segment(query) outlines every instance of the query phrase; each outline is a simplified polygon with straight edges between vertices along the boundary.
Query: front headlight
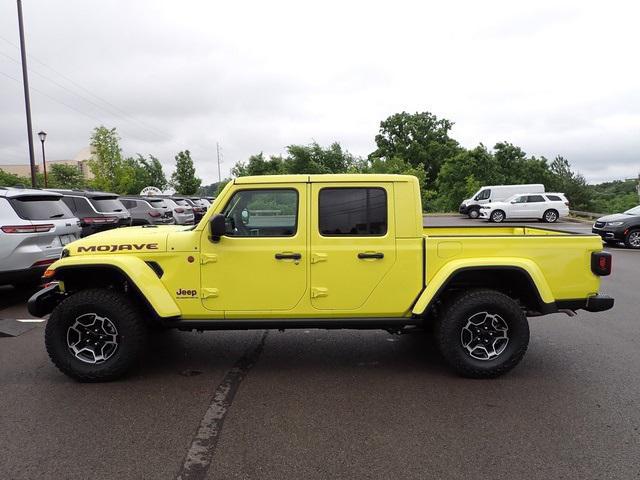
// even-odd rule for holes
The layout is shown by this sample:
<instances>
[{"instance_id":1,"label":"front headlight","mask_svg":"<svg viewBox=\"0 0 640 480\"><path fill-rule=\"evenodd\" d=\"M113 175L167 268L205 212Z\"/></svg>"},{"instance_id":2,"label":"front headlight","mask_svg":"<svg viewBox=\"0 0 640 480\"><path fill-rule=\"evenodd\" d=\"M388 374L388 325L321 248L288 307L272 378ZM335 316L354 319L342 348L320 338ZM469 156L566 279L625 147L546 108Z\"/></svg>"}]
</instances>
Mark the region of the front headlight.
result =
<instances>
[{"instance_id":1,"label":"front headlight","mask_svg":"<svg viewBox=\"0 0 640 480\"><path fill-rule=\"evenodd\" d=\"M606 226L620 226L624 224L625 223L621 221L617 221L615 222L607 222Z\"/></svg>"}]
</instances>

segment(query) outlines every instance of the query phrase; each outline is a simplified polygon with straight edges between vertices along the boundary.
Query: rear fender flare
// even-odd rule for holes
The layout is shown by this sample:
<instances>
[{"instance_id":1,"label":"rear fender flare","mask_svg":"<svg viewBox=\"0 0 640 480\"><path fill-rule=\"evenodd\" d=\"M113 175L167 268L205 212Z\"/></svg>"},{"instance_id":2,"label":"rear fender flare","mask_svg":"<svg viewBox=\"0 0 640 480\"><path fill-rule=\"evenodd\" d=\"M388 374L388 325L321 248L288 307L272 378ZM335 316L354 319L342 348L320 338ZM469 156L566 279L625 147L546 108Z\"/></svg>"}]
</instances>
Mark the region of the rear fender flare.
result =
<instances>
[{"instance_id":1,"label":"rear fender flare","mask_svg":"<svg viewBox=\"0 0 640 480\"><path fill-rule=\"evenodd\" d=\"M426 286L413 307L412 314L421 315L426 311L433 301L437 299L440 293L444 291L447 285L457 273L471 269L477 270L510 269L521 271L527 275L533 288L537 290L536 295L544 305L554 305L554 298L550 288L542 272L536 263L529 259L504 257L502 258L489 258L484 260L470 259L454 260L443 266Z\"/></svg>"}]
</instances>

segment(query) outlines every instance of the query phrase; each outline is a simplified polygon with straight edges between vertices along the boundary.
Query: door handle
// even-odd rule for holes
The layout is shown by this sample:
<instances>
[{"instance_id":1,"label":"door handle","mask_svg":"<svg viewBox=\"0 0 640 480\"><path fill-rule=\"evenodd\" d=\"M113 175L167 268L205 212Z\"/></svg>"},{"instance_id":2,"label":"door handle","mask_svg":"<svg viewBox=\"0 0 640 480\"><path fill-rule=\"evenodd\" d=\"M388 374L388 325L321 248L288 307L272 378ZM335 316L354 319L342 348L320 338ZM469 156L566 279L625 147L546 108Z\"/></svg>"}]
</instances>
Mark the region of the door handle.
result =
<instances>
[{"instance_id":1,"label":"door handle","mask_svg":"<svg viewBox=\"0 0 640 480\"><path fill-rule=\"evenodd\" d=\"M299 253L276 253L275 255L275 259L280 260L287 259L300 260L303 256Z\"/></svg>"},{"instance_id":2,"label":"door handle","mask_svg":"<svg viewBox=\"0 0 640 480\"><path fill-rule=\"evenodd\" d=\"M384 258L384 254L381 252L361 252L357 255L359 259L380 259Z\"/></svg>"}]
</instances>

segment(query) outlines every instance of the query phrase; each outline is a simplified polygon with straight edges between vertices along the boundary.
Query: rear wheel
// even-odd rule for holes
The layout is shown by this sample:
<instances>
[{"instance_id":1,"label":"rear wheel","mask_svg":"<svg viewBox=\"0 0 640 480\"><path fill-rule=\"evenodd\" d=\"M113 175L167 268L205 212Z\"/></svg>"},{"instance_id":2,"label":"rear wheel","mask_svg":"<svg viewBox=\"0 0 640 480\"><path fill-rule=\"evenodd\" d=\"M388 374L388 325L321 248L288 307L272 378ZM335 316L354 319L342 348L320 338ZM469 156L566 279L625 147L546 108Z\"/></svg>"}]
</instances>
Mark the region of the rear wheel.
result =
<instances>
[{"instance_id":1,"label":"rear wheel","mask_svg":"<svg viewBox=\"0 0 640 480\"><path fill-rule=\"evenodd\" d=\"M472 219L477 219L479 216L479 209L475 208L474 208L468 211L468 217Z\"/></svg>"},{"instance_id":2,"label":"rear wheel","mask_svg":"<svg viewBox=\"0 0 640 480\"><path fill-rule=\"evenodd\" d=\"M442 313L437 330L437 340L439 348L446 362L461 375L473 378L488 378L500 376L515 367L521 360L527 349L529 341L529 327L526 317L518 304L511 298L499 292L491 290L473 290L453 298Z\"/></svg>"},{"instance_id":3,"label":"rear wheel","mask_svg":"<svg viewBox=\"0 0 640 480\"><path fill-rule=\"evenodd\" d=\"M504 221L506 216L505 217L505 213L501 210L495 210L491 213L490 218L490 222L500 223Z\"/></svg>"},{"instance_id":4,"label":"rear wheel","mask_svg":"<svg viewBox=\"0 0 640 480\"><path fill-rule=\"evenodd\" d=\"M147 333L146 325L138 310L124 294L105 289L91 289L75 293L60 303L53 311L47 323L45 331L45 342L48 353L53 363L65 374L79 381L92 382L113 380L123 375L137 362L145 344Z\"/></svg>"},{"instance_id":5,"label":"rear wheel","mask_svg":"<svg viewBox=\"0 0 640 480\"><path fill-rule=\"evenodd\" d=\"M559 216L557 211L552 209L548 209L550 210L545 211L543 215L543 221L547 223L553 223L557 221Z\"/></svg>"},{"instance_id":6,"label":"rear wheel","mask_svg":"<svg viewBox=\"0 0 640 480\"><path fill-rule=\"evenodd\" d=\"M629 231L626 236L624 241L625 245L629 248L636 249L640 249L640 229L635 229Z\"/></svg>"}]
</instances>

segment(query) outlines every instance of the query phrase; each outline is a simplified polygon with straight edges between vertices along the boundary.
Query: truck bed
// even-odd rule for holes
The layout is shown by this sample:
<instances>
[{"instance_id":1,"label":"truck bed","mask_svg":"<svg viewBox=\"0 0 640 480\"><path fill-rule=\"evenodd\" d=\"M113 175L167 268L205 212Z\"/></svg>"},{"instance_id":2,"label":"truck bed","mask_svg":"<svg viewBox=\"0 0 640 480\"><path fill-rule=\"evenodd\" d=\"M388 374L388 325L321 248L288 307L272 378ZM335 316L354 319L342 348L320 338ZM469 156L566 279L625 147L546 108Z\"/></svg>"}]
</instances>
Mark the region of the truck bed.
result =
<instances>
[{"instance_id":1,"label":"truck bed","mask_svg":"<svg viewBox=\"0 0 640 480\"><path fill-rule=\"evenodd\" d=\"M548 286L546 293L541 291L546 300L565 300L581 298L598 292L599 284L598 278L591 270L591 253L597 251L601 251L603 247L601 238L596 235L523 226L471 226L469 227L427 227L423 229L425 240L425 282L427 286L437 277L445 276L447 271L454 267L465 268L466 262L488 266L494 266L498 269L520 265L535 272L542 284Z\"/></svg>"}]
</instances>

